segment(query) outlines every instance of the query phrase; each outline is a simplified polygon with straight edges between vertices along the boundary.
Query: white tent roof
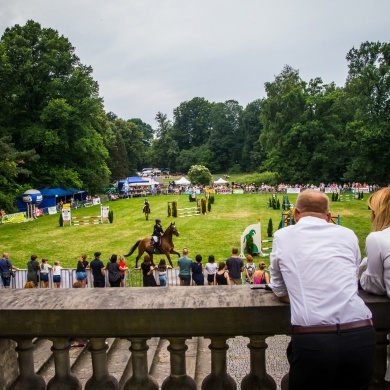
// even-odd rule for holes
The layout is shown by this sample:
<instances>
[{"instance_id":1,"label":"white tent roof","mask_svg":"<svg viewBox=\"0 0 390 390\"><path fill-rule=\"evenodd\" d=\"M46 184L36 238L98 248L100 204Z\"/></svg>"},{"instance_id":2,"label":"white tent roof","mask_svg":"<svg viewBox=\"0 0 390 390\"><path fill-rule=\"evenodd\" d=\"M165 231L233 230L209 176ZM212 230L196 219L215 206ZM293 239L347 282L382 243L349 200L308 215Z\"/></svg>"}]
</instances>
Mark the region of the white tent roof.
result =
<instances>
[{"instance_id":1,"label":"white tent roof","mask_svg":"<svg viewBox=\"0 0 390 390\"><path fill-rule=\"evenodd\" d=\"M214 184L225 184L229 182L220 177L218 180L214 181Z\"/></svg>"},{"instance_id":2,"label":"white tent roof","mask_svg":"<svg viewBox=\"0 0 390 390\"><path fill-rule=\"evenodd\" d=\"M181 177L181 179L175 181L175 184L178 185L188 185L192 183L184 177Z\"/></svg>"}]
</instances>

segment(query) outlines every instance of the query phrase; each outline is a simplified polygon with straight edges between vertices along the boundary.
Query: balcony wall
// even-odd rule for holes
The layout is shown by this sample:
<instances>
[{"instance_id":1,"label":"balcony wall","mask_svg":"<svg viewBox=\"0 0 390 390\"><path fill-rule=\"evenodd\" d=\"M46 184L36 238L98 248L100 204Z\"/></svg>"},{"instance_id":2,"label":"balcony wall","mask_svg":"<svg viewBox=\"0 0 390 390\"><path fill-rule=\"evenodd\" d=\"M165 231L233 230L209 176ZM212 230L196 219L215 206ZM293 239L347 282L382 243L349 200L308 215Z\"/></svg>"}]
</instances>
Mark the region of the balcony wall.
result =
<instances>
[{"instance_id":1,"label":"balcony wall","mask_svg":"<svg viewBox=\"0 0 390 390\"><path fill-rule=\"evenodd\" d=\"M93 289L10 289L1 291L0 310L0 337L16 341L20 374L13 385L13 389L46 389L46 384L34 373L32 340L37 337L52 340L52 349L56 366L56 374L47 385L48 389L79 388L77 379L70 374L68 339L74 337L88 338L92 360L91 377L84 388L89 389L114 389L119 387L108 371L105 353L105 340L112 337L127 339L131 342L132 361L134 374L123 388L151 389L159 387L147 371L147 340L153 337L168 339L171 367L161 389L196 389L195 381L186 374L186 340L199 335L210 339L211 361L209 372L202 384L202 389L235 389L235 384L227 371L227 339L239 336L248 336L251 363L250 372L241 382L241 389L275 389L276 385L265 370L266 348L265 337L291 333L289 306L278 301L272 293L244 286L173 287L165 288L115 288ZM373 313L374 326L377 332L377 350L376 373L372 389L386 389L389 383L384 381L387 353L387 334L390 328L390 299L362 293L361 295ZM0 389L6 388L14 375L11 364L2 364L0 379ZM6 349L0 348L0 362L7 362Z\"/></svg>"}]
</instances>

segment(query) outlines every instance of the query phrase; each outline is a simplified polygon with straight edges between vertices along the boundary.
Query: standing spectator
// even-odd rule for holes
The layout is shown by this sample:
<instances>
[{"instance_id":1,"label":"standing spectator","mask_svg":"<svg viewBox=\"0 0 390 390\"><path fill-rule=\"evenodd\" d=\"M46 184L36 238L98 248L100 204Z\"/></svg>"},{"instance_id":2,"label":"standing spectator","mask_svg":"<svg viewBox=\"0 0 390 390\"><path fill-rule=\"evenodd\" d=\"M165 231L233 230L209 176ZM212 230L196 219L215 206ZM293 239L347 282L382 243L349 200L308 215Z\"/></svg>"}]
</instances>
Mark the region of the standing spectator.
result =
<instances>
[{"instance_id":1,"label":"standing spectator","mask_svg":"<svg viewBox=\"0 0 390 390\"><path fill-rule=\"evenodd\" d=\"M110 260L107 264L106 268L108 271L108 276L109 282L111 287L120 287L121 279L121 272L126 270L128 268L122 268L117 262L117 256L116 254L112 254L110 258Z\"/></svg>"},{"instance_id":2,"label":"standing spectator","mask_svg":"<svg viewBox=\"0 0 390 390\"><path fill-rule=\"evenodd\" d=\"M92 272L93 278L93 284L95 288L104 288L105 286L105 268L103 262L100 260L101 252L95 252L94 255L94 260L91 261L90 266Z\"/></svg>"},{"instance_id":3,"label":"standing spectator","mask_svg":"<svg viewBox=\"0 0 390 390\"><path fill-rule=\"evenodd\" d=\"M182 257L178 258L179 272L180 286L189 286L191 281L190 269L192 261L188 256L189 252L187 248L184 248L182 252Z\"/></svg>"},{"instance_id":4,"label":"standing spectator","mask_svg":"<svg viewBox=\"0 0 390 390\"><path fill-rule=\"evenodd\" d=\"M198 253L195 258L196 261L191 263L191 266L192 278L194 282L197 286L204 285L203 265L202 264L202 256Z\"/></svg>"},{"instance_id":5,"label":"standing spectator","mask_svg":"<svg viewBox=\"0 0 390 390\"><path fill-rule=\"evenodd\" d=\"M209 255L208 260L205 267L207 275L208 286L209 285L213 285L214 283L214 274L215 274L217 270L217 266L215 262L215 259L213 255Z\"/></svg>"},{"instance_id":6,"label":"standing spectator","mask_svg":"<svg viewBox=\"0 0 390 390\"><path fill-rule=\"evenodd\" d=\"M374 294L382 295L387 293L387 296L390 297L390 186L380 190L370 196L368 203L371 213L371 218L372 232L366 237L366 253L367 257L361 262L360 271L364 270L360 280L360 284L364 290Z\"/></svg>"},{"instance_id":7,"label":"standing spectator","mask_svg":"<svg viewBox=\"0 0 390 390\"><path fill-rule=\"evenodd\" d=\"M40 287L43 288L49 288L49 271L52 267L52 266L48 264L48 259L46 258L42 258L42 261L40 267Z\"/></svg>"},{"instance_id":8,"label":"standing spectator","mask_svg":"<svg viewBox=\"0 0 390 390\"><path fill-rule=\"evenodd\" d=\"M127 266L125 259L123 255L120 255L119 258L118 262L119 266L123 269L121 272L121 281L120 285L121 287L125 287L126 281L126 270L128 269Z\"/></svg>"},{"instance_id":9,"label":"standing spectator","mask_svg":"<svg viewBox=\"0 0 390 390\"><path fill-rule=\"evenodd\" d=\"M61 272L62 268L59 261L55 261L54 263L53 270L53 282L54 288L60 288L61 282Z\"/></svg>"},{"instance_id":10,"label":"standing spectator","mask_svg":"<svg viewBox=\"0 0 390 390\"><path fill-rule=\"evenodd\" d=\"M214 285L231 285L229 274L227 270L227 266L226 266L225 262L220 262L218 265L218 269L214 275Z\"/></svg>"},{"instance_id":11,"label":"standing spectator","mask_svg":"<svg viewBox=\"0 0 390 390\"><path fill-rule=\"evenodd\" d=\"M244 267L245 273L245 284L253 284L253 276L256 270L256 267L253 261L253 258L249 253L246 257L247 262L246 263Z\"/></svg>"},{"instance_id":12,"label":"standing spectator","mask_svg":"<svg viewBox=\"0 0 390 390\"><path fill-rule=\"evenodd\" d=\"M39 263L36 259L37 259L37 255L33 254L34 255L31 255L30 259L27 263L27 282L31 281L34 283L35 287L38 287L38 280L39 278L38 273L40 268L40 264Z\"/></svg>"},{"instance_id":13,"label":"standing spectator","mask_svg":"<svg viewBox=\"0 0 390 390\"><path fill-rule=\"evenodd\" d=\"M310 389L323 390L368 389L373 376L375 356L376 335L372 323L370 311L358 295L357 280L358 268L361 256L357 238L353 231L344 227L330 223L331 218L328 196L320 191L306 190L298 195L294 216L295 224L279 230L274 235L270 269L272 281L271 286L275 294L281 302L291 303L292 338L286 353L290 364L289 377L289 390L303 390Z\"/></svg>"},{"instance_id":14,"label":"standing spectator","mask_svg":"<svg viewBox=\"0 0 390 390\"><path fill-rule=\"evenodd\" d=\"M12 274L12 270L17 270L19 269L14 266L13 266L9 259L9 253L5 252L0 260L0 275L2 279L3 287L4 288L10 288L10 283Z\"/></svg>"},{"instance_id":15,"label":"standing spectator","mask_svg":"<svg viewBox=\"0 0 390 390\"><path fill-rule=\"evenodd\" d=\"M172 268L171 266L167 266L165 259L161 259L158 265L158 270L159 276L160 286L166 286L167 284L167 272L168 268Z\"/></svg>"},{"instance_id":16,"label":"standing spectator","mask_svg":"<svg viewBox=\"0 0 390 390\"><path fill-rule=\"evenodd\" d=\"M143 275L143 283L144 287L147 287L156 286L157 284L154 277L153 272L155 268L151 263L150 255L146 255L145 254L143 263L141 264L141 268Z\"/></svg>"},{"instance_id":17,"label":"standing spectator","mask_svg":"<svg viewBox=\"0 0 390 390\"><path fill-rule=\"evenodd\" d=\"M86 270L89 266L89 262L87 260L87 256L86 254L82 254L77 264L76 271L76 279L82 283L82 288L85 288L87 283L87 274Z\"/></svg>"},{"instance_id":18,"label":"standing spectator","mask_svg":"<svg viewBox=\"0 0 390 390\"><path fill-rule=\"evenodd\" d=\"M265 269L266 266L264 262L260 262L262 263L259 263L259 269L254 272L253 277L253 283L256 284L268 284L270 283L269 276Z\"/></svg>"},{"instance_id":19,"label":"standing spectator","mask_svg":"<svg viewBox=\"0 0 390 390\"><path fill-rule=\"evenodd\" d=\"M229 277L232 285L241 285L242 283L242 279L241 274L244 270L244 265L242 259L238 257L238 248L234 247L233 249L232 247L232 255L226 261L226 265L229 272Z\"/></svg>"}]
</instances>

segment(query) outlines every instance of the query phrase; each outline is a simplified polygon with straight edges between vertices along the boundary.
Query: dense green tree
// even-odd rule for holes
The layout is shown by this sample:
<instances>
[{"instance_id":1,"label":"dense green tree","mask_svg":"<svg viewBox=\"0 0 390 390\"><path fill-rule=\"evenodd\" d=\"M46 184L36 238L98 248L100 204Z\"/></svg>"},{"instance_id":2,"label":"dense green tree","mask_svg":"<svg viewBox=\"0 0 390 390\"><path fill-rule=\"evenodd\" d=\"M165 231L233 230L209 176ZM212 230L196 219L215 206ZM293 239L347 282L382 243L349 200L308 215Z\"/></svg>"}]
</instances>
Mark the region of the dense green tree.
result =
<instances>
[{"instance_id":1,"label":"dense green tree","mask_svg":"<svg viewBox=\"0 0 390 390\"><path fill-rule=\"evenodd\" d=\"M160 112L158 112L156 116L156 120L158 125L155 131L155 138L152 143L151 154L152 152L151 160L153 163L152 165L156 167L168 167L172 170L176 170L176 159L179 154L179 150L177 142L173 134L172 127L172 123L167 117L167 115Z\"/></svg>"},{"instance_id":2,"label":"dense green tree","mask_svg":"<svg viewBox=\"0 0 390 390\"><path fill-rule=\"evenodd\" d=\"M348 146L354 157L348 165L344 178L348 180L375 182L386 184L390 181L390 151L389 147L390 143L390 44L375 42L363 42L358 49L352 48L347 55L349 71L346 86L350 106L354 114L354 118L348 125Z\"/></svg>"},{"instance_id":3,"label":"dense green tree","mask_svg":"<svg viewBox=\"0 0 390 390\"><path fill-rule=\"evenodd\" d=\"M107 120L103 110L102 100L99 96L98 85L92 78L92 68L81 64L70 42L53 29L44 29L35 21L28 21L24 27L18 25L6 29L0 43L0 134L10 135L16 149L21 151L34 149L40 158L36 162L28 161L25 167L32 172L28 180L32 186L82 186L94 193L107 184L110 173L106 163L108 155L104 142Z\"/></svg>"},{"instance_id":4,"label":"dense green tree","mask_svg":"<svg viewBox=\"0 0 390 390\"><path fill-rule=\"evenodd\" d=\"M194 147L198 147L204 144L207 140L209 138L211 126L210 119L210 115L212 104L203 98L196 97L189 101L183 102L173 111L174 117L174 121L173 125L175 137L177 141L180 150L187 149Z\"/></svg>"},{"instance_id":5,"label":"dense green tree","mask_svg":"<svg viewBox=\"0 0 390 390\"><path fill-rule=\"evenodd\" d=\"M214 171L225 172L235 165L239 165L241 161L241 155L243 140L243 135L240 126L240 119L242 108L236 100L230 100L223 103L216 103L211 110L211 121L212 127L208 143L208 147L213 157L212 161L210 163L210 169Z\"/></svg>"},{"instance_id":6,"label":"dense green tree","mask_svg":"<svg viewBox=\"0 0 390 390\"><path fill-rule=\"evenodd\" d=\"M262 162L265 158L265 154L262 149L259 140L260 134L263 127L260 119L261 101L260 99L248 104L241 114L240 121L241 131L243 135L243 140L241 162L241 166L244 172L253 172L259 169Z\"/></svg>"},{"instance_id":7,"label":"dense green tree","mask_svg":"<svg viewBox=\"0 0 390 390\"><path fill-rule=\"evenodd\" d=\"M12 212L14 209L13 203L16 196L23 191L22 187L17 184L18 177L22 176L27 176L31 173L24 167L25 162L29 160L36 160L38 157L33 150L22 152L17 151L12 143L10 142L11 138L10 136L2 136L0 139L0 209L4 209L8 213Z\"/></svg>"},{"instance_id":8,"label":"dense green tree","mask_svg":"<svg viewBox=\"0 0 390 390\"><path fill-rule=\"evenodd\" d=\"M211 159L211 154L209 149L207 145L203 145L198 147L193 147L188 150L181 150L180 154L176 160L176 167L179 172L187 172L192 165L202 165L209 166Z\"/></svg>"}]
</instances>

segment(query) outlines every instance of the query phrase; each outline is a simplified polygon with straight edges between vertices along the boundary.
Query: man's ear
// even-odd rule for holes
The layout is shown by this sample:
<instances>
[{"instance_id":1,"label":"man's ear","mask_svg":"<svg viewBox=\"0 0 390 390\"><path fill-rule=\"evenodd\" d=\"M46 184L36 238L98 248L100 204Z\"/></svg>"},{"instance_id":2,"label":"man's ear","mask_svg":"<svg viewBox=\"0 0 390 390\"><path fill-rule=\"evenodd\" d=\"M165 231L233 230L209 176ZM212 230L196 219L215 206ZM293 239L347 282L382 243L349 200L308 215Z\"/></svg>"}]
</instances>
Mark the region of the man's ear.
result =
<instances>
[{"instance_id":1,"label":"man's ear","mask_svg":"<svg viewBox=\"0 0 390 390\"><path fill-rule=\"evenodd\" d=\"M296 208L295 208L293 213L294 221L297 222L299 221L300 217L300 211Z\"/></svg>"},{"instance_id":2,"label":"man's ear","mask_svg":"<svg viewBox=\"0 0 390 390\"><path fill-rule=\"evenodd\" d=\"M331 216L332 218L331 213L332 212L328 212L326 216L326 221L329 222L331 221Z\"/></svg>"}]
</instances>

